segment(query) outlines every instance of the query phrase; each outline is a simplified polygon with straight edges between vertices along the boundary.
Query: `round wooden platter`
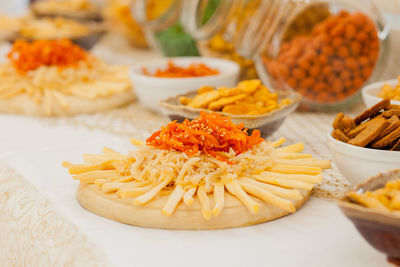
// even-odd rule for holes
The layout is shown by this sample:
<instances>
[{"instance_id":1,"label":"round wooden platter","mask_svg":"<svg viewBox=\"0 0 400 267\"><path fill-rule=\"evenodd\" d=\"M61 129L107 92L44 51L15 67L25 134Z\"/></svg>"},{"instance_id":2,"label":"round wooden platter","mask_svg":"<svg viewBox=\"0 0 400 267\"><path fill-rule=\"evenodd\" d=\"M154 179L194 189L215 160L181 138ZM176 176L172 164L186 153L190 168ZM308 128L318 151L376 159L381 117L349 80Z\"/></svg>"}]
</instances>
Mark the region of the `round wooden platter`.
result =
<instances>
[{"instance_id":1,"label":"round wooden platter","mask_svg":"<svg viewBox=\"0 0 400 267\"><path fill-rule=\"evenodd\" d=\"M285 216L288 212L264 202L256 198L252 198L259 203L260 207L257 213L251 213L239 200L225 191L225 206L221 213L217 216L212 216L210 220L205 220L202 215L199 203L196 198L192 206L188 207L182 203L179 204L172 216L164 216L161 211L169 196L160 196L143 206L135 206L132 199L119 199L115 193L106 194L99 190L96 185L90 184L80 183L77 193L77 198L80 204L86 209L98 215L123 223L138 226L153 228L170 229L193 230L220 229L247 226L270 221ZM304 198L294 202L296 210L300 208L310 196L310 192L306 190L299 190ZM213 195L210 195L211 200Z\"/></svg>"}]
</instances>

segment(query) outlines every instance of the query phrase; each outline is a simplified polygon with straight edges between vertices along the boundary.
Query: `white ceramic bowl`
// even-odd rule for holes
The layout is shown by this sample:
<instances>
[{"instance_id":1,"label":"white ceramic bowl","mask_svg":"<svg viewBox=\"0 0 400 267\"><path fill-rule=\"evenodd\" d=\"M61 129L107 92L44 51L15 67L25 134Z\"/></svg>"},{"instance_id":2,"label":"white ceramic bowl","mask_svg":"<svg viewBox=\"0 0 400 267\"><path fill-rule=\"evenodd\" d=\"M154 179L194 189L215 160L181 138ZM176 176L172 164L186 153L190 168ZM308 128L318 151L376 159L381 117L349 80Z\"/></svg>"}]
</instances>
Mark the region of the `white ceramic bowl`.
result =
<instances>
[{"instance_id":1,"label":"white ceramic bowl","mask_svg":"<svg viewBox=\"0 0 400 267\"><path fill-rule=\"evenodd\" d=\"M398 79L392 79L390 80L382 81L369 84L362 89L362 94L363 100L365 104L368 108L372 106L381 101L383 99L377 96L383 85L387 83L388 84L392 86L394 86L398 83ZM397 101L391 100L392 105L393 104L400 105L400 101Z\"/></svg>"},{"instance_id":2,"label":"white ceramic bowl","mask_svg":"<svg viewBox=\"0 0 400 267\"><path fill-rule=\"evenodd\" d=\"M328 138L328 145L335 162L341 172L350 183L356 185L364 181L368 178L374 176L383 171L399 168L400 164L400 151L389 151L366 148L351 145L337 140L332 137L329 131Z\"/></svg>"},{"instance_id":3,"label":"white ceramic bowl","mask_svg":"<svg viewBox=\"0 0 400 267\"><path fill-rule=\"evenodd\" d=\"M147 107L159 112L159 101L173 96L180 95L199 88L206 85L211 86L223 86L232 87L237 84L239 75L239 65L232 61L222 59L205 57L177 57L173 58L166 58L150 61L146 63L138 64L131 68L130 75L134 89L139 99L139 101ZM161 78L144 75L142 71L143 67L146 67L149 72L153 73L158 69L164 69L168 66L168 61L172 61L176 65L185 67L190 65L192 63L205 63L208 67L218 69L219 74L199 77L177 78Z\"/></svg>"}]
</instances>

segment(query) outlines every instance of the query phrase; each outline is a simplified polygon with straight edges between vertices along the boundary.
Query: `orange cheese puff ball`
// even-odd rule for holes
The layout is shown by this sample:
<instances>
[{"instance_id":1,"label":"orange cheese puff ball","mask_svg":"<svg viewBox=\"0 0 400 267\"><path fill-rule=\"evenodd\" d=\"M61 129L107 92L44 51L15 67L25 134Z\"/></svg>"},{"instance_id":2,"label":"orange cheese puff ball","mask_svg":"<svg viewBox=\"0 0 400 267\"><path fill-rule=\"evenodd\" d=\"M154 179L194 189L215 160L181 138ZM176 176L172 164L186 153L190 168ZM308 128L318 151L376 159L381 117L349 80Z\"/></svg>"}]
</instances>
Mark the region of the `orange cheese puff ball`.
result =
<instances>
[{"instance_id":1,"label":"orange cheese puff ball","mask_svg":"<svg viewBox=\"0 0 400 267\"><path fill-rule=\"evenodd\" d=\"M316 24L310 33L296 36L282 44L276 59L264 58L264 62L271 76L277 81L281 81L281 85L288 86L300 92L308 99L322 103L333 103L344 99L357 92L371 75L379 53L379 41L375 24L370 18L360 12L350 13L346 11L342 11Z\"/></svg>"}]
</instances>

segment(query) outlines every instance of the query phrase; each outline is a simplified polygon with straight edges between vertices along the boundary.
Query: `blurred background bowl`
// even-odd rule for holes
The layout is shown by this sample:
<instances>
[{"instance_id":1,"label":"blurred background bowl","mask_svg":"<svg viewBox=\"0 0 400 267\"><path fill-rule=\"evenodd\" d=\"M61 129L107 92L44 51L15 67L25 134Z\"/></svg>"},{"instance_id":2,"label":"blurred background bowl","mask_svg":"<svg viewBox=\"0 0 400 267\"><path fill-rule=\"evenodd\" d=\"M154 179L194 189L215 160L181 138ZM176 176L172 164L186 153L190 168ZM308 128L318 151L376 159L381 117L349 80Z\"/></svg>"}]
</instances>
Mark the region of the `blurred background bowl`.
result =
<instances>
[{"instance_id":1,"label":"blurred background bowl","mask_svg":"<svg viewBox=\"0 0 400 267\"><path fill-rule=\"evenodd\" d=\"M130 73L131 80L140 102L145 106L155 111L160 112L159 101L174 96L184 94L190 91L198 89L203 86L209 86L220 87L218 86L234 87L238 81L239 73L239 67L237 63L227 60L215 58L199 57L174 57L170 58L165 58L152 61L134 66L131 70ZM193 63L202 63L213 69L218 69L219 74L199 77L169 78L162 78L145 75L142 68L146 68L150 73L154 73L159 69L167 69L169 60L170 61L179 66L186 67Z\"/></svg>"},{"instance_id":2,"label":"blurred background bowl","mask_svg":"<svg viewBox=\"0 0 400 267\"><path fill-rule=\"evenodd\" d=\"M73 43L81 47L86 50L91 50L101 39L105 32L104 30L99 30L97 31L93 31L88 34L76 37L73 37L69 38ZM17 40L21 40L34 41L37 39L27 38L26 38L18 34L16 34L12 36L8 36L7 39L10 43L14 43Z\"/></svg>"},{"instance_id":3,"label":"blurred background bowl","mask_svg":"<svg viewBox=\"0 0 400 267\"><path fill-rule=\"evenodd\" d=\"M328 138L328 146L336 164L341 172L349 182L355 185L361 183L367 178L387 170L399 168L400 164L400 151L394 151L382 150L360 147L348 144L337 140L332 137L329 131Z\"/></svg>"},{"instance_id":4,"label":"blurred background bowl","mask_svg":"<svg viewBox=\"0 0 400 267\"><path fill-rule=\"evenodd\" d=\"M398 79L396 78L397 79L392 79L378 82L372 83L366 86L362 89L362 97L365 104L368 108L374 105L383 100L383 98L379 97L378 98L378 94L381 89L385 84L390 84L388 85L395 87L398 83ZM393 104L400 105L400 101L391 100L392 105Z\"/></svg>"}]
</instances>

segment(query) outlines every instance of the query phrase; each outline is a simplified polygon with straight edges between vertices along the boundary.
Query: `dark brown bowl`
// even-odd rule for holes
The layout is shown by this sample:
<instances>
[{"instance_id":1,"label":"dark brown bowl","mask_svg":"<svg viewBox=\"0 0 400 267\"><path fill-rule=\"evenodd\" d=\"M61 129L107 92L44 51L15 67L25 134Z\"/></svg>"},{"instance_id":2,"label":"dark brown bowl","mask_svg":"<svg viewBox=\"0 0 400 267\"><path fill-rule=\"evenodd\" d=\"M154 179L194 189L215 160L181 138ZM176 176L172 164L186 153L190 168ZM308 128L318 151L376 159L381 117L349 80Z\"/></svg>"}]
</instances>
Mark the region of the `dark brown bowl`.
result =
<instances>
[{"instance_id":1,"label":"dark brown bowl","mask_svg":"<svg viewBox=\"0 0 400 267\"><path fill-rule=\"evenodd\" d=\"M237 123L235 124L243 123L246 129L247 127L250 133L255 129L259 129L262 137L267 138L268 137L278 130L289 114L295 110L299 104L301 98L300 94L293 92L286 92L280 91L278 92L279 99L288 98L292 101L290 104L268 113L257 115L236 115L223 112L215 112L231 118L232 122ZM199 117L201 111L211 112L210 110L199 108L193 108L179 104L179 97L183 96L190 97L194 97L197 93L197 91L192 91L182 95L173 97L163 100L159 103L162 112L172 120L177 120L179 123L187 119L191 120Z\"/></svg>"},{"instance_id":2,"label":"dark brown bowl","mask_svg":"<svg viewBox=\"0 0 400 267\"><path fill-rule=\"evenodd\" d=\"M377 210L365 207L352 202L351 200L345 197L338 201L338 204L343 213L351 220L358 231L368 243L376 249L386 254L389 262L390 262L400 267L400 212L390 212ZM368 190L372 191L383 187L388 181L400 179L400 169L396 169L390 171L384 172L370 178L364 182L358 185L355 189L363 192Z\"/></svg>"}]
</instances>

